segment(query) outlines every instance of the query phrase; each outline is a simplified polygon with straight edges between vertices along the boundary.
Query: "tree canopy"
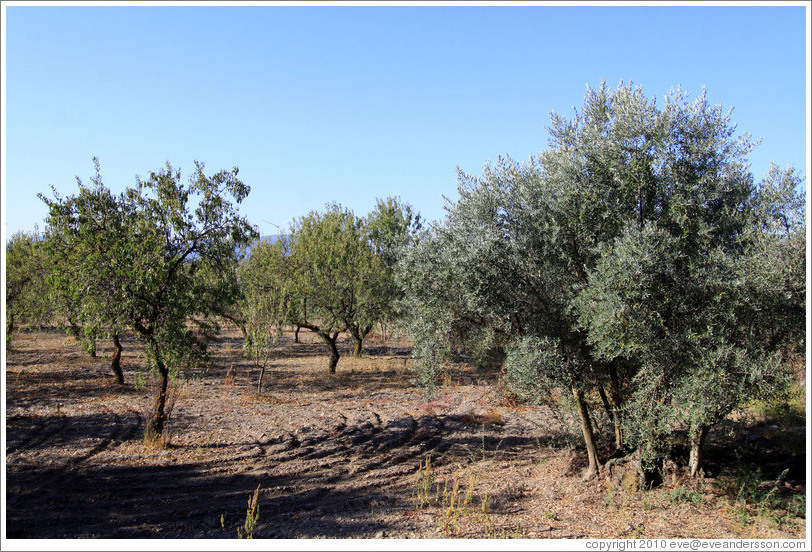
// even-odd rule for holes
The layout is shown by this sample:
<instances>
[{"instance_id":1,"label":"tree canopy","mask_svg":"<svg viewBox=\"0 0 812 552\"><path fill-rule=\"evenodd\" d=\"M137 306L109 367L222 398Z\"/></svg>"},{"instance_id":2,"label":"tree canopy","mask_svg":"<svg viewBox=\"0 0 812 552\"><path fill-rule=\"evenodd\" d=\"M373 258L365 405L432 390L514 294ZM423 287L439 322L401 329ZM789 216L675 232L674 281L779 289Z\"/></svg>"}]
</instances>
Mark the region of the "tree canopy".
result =
<instances>
[{"instance_id":1,"label":"tree canopy","mask_svg":"<svg viewBox=\"0 0 812 552\"><path fill-rule=\"evenodd\" d=\"M167 163L165 168L151 173L146 181L137 177L135 186L116 196L102 183L97 162L97 173L92 186L85 186L79 180L79 194L65 198L42 198L49 207L48 221L52 253L58 260L56 288L75 299L83 324L114 331L127 326L146 343L149 357L159 375L160 385L148 431L156 437L164 430L166 393L171 370L206 361L205 337L214 329L208 316L219 312L222 304L233 300L234 287L225 280L204 277L208 268L222 273L236 266L238 248L255 239L256 231L237 211L228 196L239 204L251 190L237 178L237 168L207 176L199 162L187 185L182 184L180 172ZM191 321L196 330L192 331L186 324Z\"/></svg>"},{"instance_id":2,"label":"tree canopy","mask_svg":"<svg viewBox=\"0 0 812 552\"><path fill-rule=\"evenodd\" d=\"M691 102L679 88L671 93L661 109L636 86L623 83L613 92L605 84L585 95L583 108L570 119L552 113L549 148L522 165L506 158L485 167L482 178L459 174L459 200L447 206L447 217L410 252L400 278L409 289L416 357L425 382L433 380L450 350L448 335L467 334L504 344L508 382L523 395L541 401L557 388L570 397L579 417L590 462L588 476L600 469L591 411L597 396L616 424L616 444L631 443L652 460L668 446L664 436L678 423L686 424L699 450L705 429L749 396L769 389L780 377L781 365L768 360L791 333L774 328L796 328L804 305L798 276L803 219L797 208L803 204L792 172L773 171L760 186L755 185L746 158L756 143L746 134L738 134L729 112L708 103L704 93ZM779 274L763 256L766 250L781 257ZM772 320L756 329L758 318L767 316ZM783 220L794 221L779 232Z\"/></svg>"}]
</instances>

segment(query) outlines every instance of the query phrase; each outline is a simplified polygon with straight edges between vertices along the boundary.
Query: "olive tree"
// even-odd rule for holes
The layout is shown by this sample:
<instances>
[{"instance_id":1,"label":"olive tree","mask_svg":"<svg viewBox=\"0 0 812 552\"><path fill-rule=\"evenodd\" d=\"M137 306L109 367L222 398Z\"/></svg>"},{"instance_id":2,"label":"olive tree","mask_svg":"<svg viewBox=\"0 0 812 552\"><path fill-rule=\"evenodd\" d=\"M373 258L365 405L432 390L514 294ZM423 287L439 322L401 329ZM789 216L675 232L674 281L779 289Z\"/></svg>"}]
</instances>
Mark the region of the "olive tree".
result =
<instances>
[{"instance_id":1,"label":"olive tree","mask_svg":"<svg viewBox=\"0 0 812 552\"><path fill-rule=\"evenodd\" d=\"M631 227L613 242L603 245L603 254L579 302L584 324L590 329L590 338L603 356L634 358L641 366L636 378L635 394L627 409L630 440L642 449L644 459L651 460L663 455L670 448L669 433L676 425L686 427L689 438L689 475L698 476L702 463L702 447L709 429L747 399L769 395L781 387L787 374L781 358L782 349L802 341L805 306L802 273L805 262L803 202L798 191L800 181L791 169L780 171L774 167L758 188L743 177L741 195L723 212L708 216L697 232L674 232L651 221L642 230Z\"/></svg>"},{"instance_id":2,"label":"olive tree","mask_svg":"<svg viewBox=\"0 0 812 552\"><path fill-rule=\"evenodd\" d=\"M372 302L382 266L380 258L376 256L364 238L363 222L350 211L337 204L330 204L323 213L314 211L292 223L288 262L290 282L289 290L295 299L296 308L290 310L293 323L314 332L322 338L330 349L329 371L334 374L340 355L335 342L342 331L350 331L356 342L355 352L359 355L363 340L376 319L377 313Z\"/></svg>"},{"instance_id":3,"label":"olive tree","mask_svg":"<svg viewBox=\"0 0 812 552\"><path fill-rule=\"evenodd\" d=\"M481 178L459 174L459 200L449 205L446 219L410 253L403 275L409 290L418 367L432 378L448 350L447 336L458 328L489 327L506 343L505 375L515 390L539 401L555 390L570 398L579 418L589 459L588 477L600 468L590 402L600 400L615 424L615 444L632 443L652 458L662 451L663 437L678 420L689 423L694 437L758 387L766 387L780 371L775 363L765 362L770 349L744 339L743 298L741 281L757 281L743 274L750 245L757 199L746 157L756 144L747 134L738 134L728 112L708 103L704 93L692 102L679 88L668 95L663 109L632 85L622 84L613 92L604 84L586 92L583 106L571 119L552 113L549 148L522 165L506 158L485 167ZM779 313L797 313L799 293L794 293L794 309L779 300L781 293L770 295L776 306L764 327L774 328ZM752 296L747 317L763 311L757 296Z\"/></svg>"},{"instance_id":4,"label":"olive tree","mask_svg":"<svg viewBox=\"0 0 812 552\"><path fill-rule=\"evenodd\" d=\"M47 284L48 259L44 251L44 237L37 231L28 233L20 231L14 234L6 245L6 345L9 346L11 336L18 323L42 323L51 317L53 313L48 301Z\"/></svg>"},{"instance_id":5,"label":"olive tree","mask_svg":"<svg viewBox=\"0 0 812 552\"><path fill-rule=\"evenodd\" d=\"M409 247L413 246L422 227L421 215L409 204L396 197L389 197L385 199L377 199L375 209L364 218L364 228L371 247L381 261L381 271L376 277L374 284L369 287L368 302L377 319L383 326L398 321L402 316L401 308L403 304L404 292L395 279L396 266Z\"/></svg>"},{"instance_id":6,"label":"olive tree","mask_svg":"<svg viewBox=\"0 0 812 552\"><path fill-rule=\"evenodd\" d=\"M233 300L234 287L225 280L203 277L207 272L233 270L239 249L256 237L256 231L238 212L232 201L240 203L251 189L237 178L237 168L207 176L202 163L197 163L188 185L183 185L180 172L167 163L164 169L152 172L146 180L136 177L136 184L117 196L112 194L97 177L92 188L80 186L79 195L66 198L43 199L49 207L48 224L73 274L81 278L79 288L72 291L81 301L83 317L98 326L129 327L146 344L148 356L159 376L159 388L146 434L154 437L163 434L166 417L165 410L170 371L206 361L206 338L214 328L208 318L221 310L221 305Z\"/></svg>"}]
</instances>

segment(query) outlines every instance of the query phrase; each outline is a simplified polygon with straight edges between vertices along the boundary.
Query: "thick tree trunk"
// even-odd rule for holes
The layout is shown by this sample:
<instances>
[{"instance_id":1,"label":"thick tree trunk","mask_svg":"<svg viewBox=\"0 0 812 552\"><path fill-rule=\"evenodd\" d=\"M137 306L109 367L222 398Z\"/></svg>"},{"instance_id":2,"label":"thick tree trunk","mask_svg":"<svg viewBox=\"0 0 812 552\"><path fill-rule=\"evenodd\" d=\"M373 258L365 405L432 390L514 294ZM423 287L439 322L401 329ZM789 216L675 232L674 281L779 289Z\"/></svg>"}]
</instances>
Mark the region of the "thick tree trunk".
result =
<instances>
[{"instance_id":1,"label":"thick tree trunk","mask_svg":"<svg viewBox=\"0 0 812 552\"><path fill-rule=\"evenodd\" d=\"M362 355L363 345L363 339L355 339L354 341L353 352L353 356L359 359Z\"/></svg>"},{"instance_id":2,"label":"thick tree trunk","mask_svg":"<svg viewBox=\"0 0 812 552\"><path fill-rule=\"evenodd\" d=\"M583 393L580 389L573 387L571 391L575 400L577 410L579 415L580 423L587 451L589 465L584 475L584 479L591 479L595 477L599 474L599 466L597 446L593 428L588 409Z\"/></svg>"},{"instance_id":3,"label":"thick tree trunk","mask_svg":"<svg viewBox=\"0 0 812 552\"><path fill-rule=\"evenodd\" d=\"M300 344L299 336L299 332L301 328L299 325L297 325L295 326L294 335L294 342L298 344L299 342Z\"/></svg>"},{"instance_id":4,"label":"thick tree trunk","mask_svg":"<svg viewBox=\"0 0 812 552\"><path fill-rule=\"evenodd\" d=\"M166 417L165 412L169 375L169 371L161 359L157 347L153 346L153 352L160 379L159 389L151 419L148 426L147 434L149 438L156 439L162 435L165 428Z\"/></svg>"},{"instance_id":5,"label":"thick tree trunk","mask_svg":"<svg viewBox=\"0 0 812 552\"><path fill-rule=\"evenodd\" d=\"M329 363L329 374L336 374L336 369L340 356L336 343L339 334L337 331L331 335L326 332L321 332L320 334L325 341L329 346L331 355Z\"/></svg>"},{"instance_id":6,"label":"thick tree trunk","mask_svg":"<svg viewBox=\"0 0 812 552\"><path fill-rule=\"evenodd\" d=\"M114 333L112 339L116 349L113 355L111 363L111 367L117 379L117 383L120 385L124 385L124 377L120 362L122 354L122 347L117 333Z\"/></svg>"},{"instance_id":7,"label":"thick tree trunk","mask_svg":"<svg viewBox=\"0 0 812 552\"><path fill-rule=\"evenodd\" d=\"M702 448L710 426L704 425L700 425L699 428L695 429L690 437L689 465L688 465L690 477L695 478L699 476L702 465Z\"/></svg>"}]
</instances>

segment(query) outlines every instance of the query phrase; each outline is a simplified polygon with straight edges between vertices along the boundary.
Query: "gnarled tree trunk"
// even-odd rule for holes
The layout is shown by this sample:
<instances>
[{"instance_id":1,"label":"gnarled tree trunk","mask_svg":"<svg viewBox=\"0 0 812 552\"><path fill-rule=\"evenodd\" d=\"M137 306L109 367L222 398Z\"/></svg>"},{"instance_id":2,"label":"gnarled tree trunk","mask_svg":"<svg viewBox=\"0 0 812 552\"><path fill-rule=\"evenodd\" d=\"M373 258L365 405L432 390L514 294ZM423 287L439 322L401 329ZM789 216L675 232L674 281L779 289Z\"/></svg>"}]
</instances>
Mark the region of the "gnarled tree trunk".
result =
<instances>
[{"instance_id":1,"label":"gnarled tree trunk","mask_svg":"<svg viewBox=\"0 0 812 552\"><path fill-rule=\"evenodd\" d=\"M325 332L320 333L329 346L331 355L329 363L329 374L336 374L336 369L340 356L336 343L339 332L334 332L332 335Z\"/></svg>"},{"instance_id":2,"label":"gnarled tree trunk","mask_svg":"<svg viewBox=\"0 0 812 552\"><path fill-rule=\"evenodd\" d=\"M120 362L122 354L122 347L120 342L118 333L113 333L112 339L116 349L111 360L111 367L117 379L117 383L120 385L124 385L124 377Z\"/></svg>"},{"instance_id":3,"label":"gnarled tree trunk","mask_svg":"<svg viewBox=\"0 0 812 552\"><path fill-rule=\"evenodd\" d=\"M157 439L164 433L166 418L165 410L166 406L169 375L168 369L161 359L157 346L153 343L151 347L160 379L158 392L150 421L147 428L147 437L151 439Z\"/></svg>"},{"instance_id":4,"label":"gnarled tree trunk","mask_svg":"<svg viewBox=\"0 0 812 552\"><path fill-rule=\"evenodd\" d=\"M693 430L690 439L689 463L688 465L690 477L693 478L698 477L702 466L702 450L709 428L709 426L703 424Z\"/></svg>"},{"instance_id":5,"label":"gnarled tree trunk","mask_svg":"<svg viewBox=\"0 0 812 552\"><path fill-rule=\"evenodd\" d=\"M361 358L363 351L363 341L372 329L372 325L362 327L356 324L348 326L350 333L354 339L353 356L357 358Z\"/></svg>"}]
</instances>

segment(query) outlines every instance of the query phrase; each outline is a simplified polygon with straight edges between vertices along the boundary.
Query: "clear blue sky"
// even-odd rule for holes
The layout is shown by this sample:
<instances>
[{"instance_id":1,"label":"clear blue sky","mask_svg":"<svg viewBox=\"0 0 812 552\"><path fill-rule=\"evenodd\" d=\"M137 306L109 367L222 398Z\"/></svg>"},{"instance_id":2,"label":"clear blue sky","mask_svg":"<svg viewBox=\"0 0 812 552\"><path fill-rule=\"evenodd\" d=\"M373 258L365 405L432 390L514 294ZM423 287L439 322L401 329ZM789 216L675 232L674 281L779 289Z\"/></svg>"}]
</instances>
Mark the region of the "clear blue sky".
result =
<instances>
[{"instance_id":1,"label":"clear blue sky","mask_svg":"<svg viewBox=\"0 0 812 552\"><path fill-rule=\"evenodd\" d=\"M430 220L443 217L441 194L456 198L456 167L480 175L483 163L504 154L520 161L547 148L549 112L571 113L572 106L581 106L586 87L632 80L659 101L677 84L695 96L705 84L711 101L732 108L740 129L764 140L751 159L758 180L773 161L807 172L806 8L799 5L785 7L731 6L492 6L237 7L105 6L79 7L6 6L5 63L6 77L5 222L7 235L43 224L45 210L36 193L49 193L52 183L63 195L76 191L75 175L87 181L93 175L92 156L99 156L105 183L117 192L169 161L189 176L196 158L212 171L235 166L253 190L241 209L264 235L278 232L267 221L287 227L287 221L336 200L364 215L374 206L375 198L398 194Z\"/></svg>"}]
</instances>

